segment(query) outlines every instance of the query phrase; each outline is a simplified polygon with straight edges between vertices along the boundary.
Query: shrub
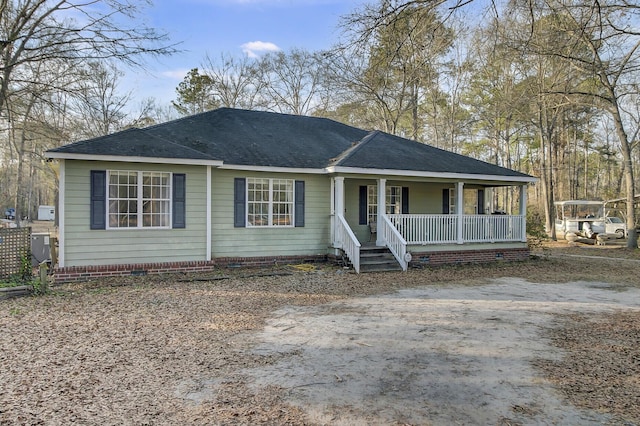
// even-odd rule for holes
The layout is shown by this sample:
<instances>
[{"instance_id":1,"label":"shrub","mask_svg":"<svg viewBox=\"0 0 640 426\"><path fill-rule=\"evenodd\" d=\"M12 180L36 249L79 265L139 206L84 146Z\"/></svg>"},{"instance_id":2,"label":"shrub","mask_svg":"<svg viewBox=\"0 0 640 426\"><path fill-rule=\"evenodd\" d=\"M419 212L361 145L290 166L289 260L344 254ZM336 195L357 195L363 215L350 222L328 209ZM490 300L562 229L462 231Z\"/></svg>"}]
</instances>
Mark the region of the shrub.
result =
<instances>
[{"instance_id":1,"label":"shrub","mask_svg":"<svg viewBox=\"0 0 640 426\"><path fill-rule=\"evenodd\" d=\"M544 248L543 242L549 239L545 231L544 226L544 219L537 208L529 208L527 211L526 224L528 237L527 239L527 243L530 249Z\"/></svg>"}]
</instances>

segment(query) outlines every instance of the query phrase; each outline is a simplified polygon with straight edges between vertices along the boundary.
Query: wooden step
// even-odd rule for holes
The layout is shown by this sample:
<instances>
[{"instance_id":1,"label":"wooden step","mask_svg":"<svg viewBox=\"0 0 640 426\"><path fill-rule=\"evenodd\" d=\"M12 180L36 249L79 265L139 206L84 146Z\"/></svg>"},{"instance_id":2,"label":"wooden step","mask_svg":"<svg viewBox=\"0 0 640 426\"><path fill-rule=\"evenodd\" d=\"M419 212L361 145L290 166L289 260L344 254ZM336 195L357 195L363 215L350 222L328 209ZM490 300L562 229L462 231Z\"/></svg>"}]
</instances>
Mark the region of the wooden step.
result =
<instances>
[{"instance_id":1,"label":"wooden step","mask_svg":"<svg viewBox=\"0 0 640 426\"><path fill-rule=\"evenodd\" d=\"M369 272L402 271L402 269L400 265L387 247L368 246L362 246L360 250L360 273Z\"/></svg>"},{"instance_id":2,"label":"wooden step","mask_svg":"<svg viewBox=\"0 0 640 426\"><path fill-rule=\"evenodd\" d=\"M391 272L402 271L401 267L396 260L392 263L388 262L383 263L369 264L360 264L360 273L377 272Z\"/></svg>"}]
</instances>

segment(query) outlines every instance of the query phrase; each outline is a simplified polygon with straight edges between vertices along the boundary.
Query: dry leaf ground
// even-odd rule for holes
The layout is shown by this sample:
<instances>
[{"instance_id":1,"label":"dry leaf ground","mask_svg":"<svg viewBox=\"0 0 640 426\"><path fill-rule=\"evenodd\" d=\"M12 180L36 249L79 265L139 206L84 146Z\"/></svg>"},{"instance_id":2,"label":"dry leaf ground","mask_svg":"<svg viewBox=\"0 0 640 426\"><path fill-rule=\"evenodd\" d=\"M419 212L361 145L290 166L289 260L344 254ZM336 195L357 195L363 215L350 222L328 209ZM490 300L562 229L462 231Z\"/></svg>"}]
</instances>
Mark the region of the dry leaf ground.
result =
<instances>
[{"instance_id":1,"label":"dry leaf ground","mask_svg":"<svg viewBox=\"0 0 640 426\"><path fill-rule=\"evenodd\" d=\"M314 423L303 407L289 402L287 390L275 384L257 388L249 385L245 371L272 366L299 353L256 353L254 337L263 331L276 311L289 307L325 306L363 296L381 295L412 288L482 286L496 278L513 277L541 283L560 283L580 281L608 284L609 292L639 287L640 253L613 246L576 248L557 243L529 262L430 268L400 273L356 275L328 265L309 272L287 267L267 270L221 270L217 274L134 277L61 285L45 296L0 301L0 424L304 424ZM569 404L611 414L612 423L640 424L638 330L640 315L636 309L612 313L562 315L546 336L566 356L534 362L541 380L555 385ZM533 408L525 404L512 407L512 416L495 420L504 424L516 424L518 419L536 415Z\"/></svg>"}]
</instances>

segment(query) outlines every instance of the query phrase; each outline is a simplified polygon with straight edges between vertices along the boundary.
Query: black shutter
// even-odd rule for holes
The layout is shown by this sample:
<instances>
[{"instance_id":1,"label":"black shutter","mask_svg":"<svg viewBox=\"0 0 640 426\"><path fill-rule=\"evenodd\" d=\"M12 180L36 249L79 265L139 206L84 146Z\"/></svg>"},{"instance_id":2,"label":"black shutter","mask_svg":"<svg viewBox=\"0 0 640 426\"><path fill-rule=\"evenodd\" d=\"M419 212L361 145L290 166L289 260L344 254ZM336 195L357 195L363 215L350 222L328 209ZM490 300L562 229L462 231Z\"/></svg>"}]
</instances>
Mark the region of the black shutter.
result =
<instances>
[{"instance_id":1,"label":"black shutter","mask_svg":"<svg viewBox=\"0 0 640 426\"><path fill-rule=\"evenodd\" d=\"M477 192L477 214L485 214L484 203L484 190L480 188Z\"/></svg>"},{"instance_id":2,"label":"black shutter","mask_svg":"<svg viewBox=\"0 0 640 426\"><path fill-rule=\"evenodd\" d=\"M90 175L90 229L106 229L106 171L102 170L91 170Z\"/></svg>"},{"instance_id":3,"label":"black shutter","mask_svg":"<svg viewBox=\"0 0 640 426\"><path fill-rule=\"evenodd\" d=\"M172 227L175 228L186 228L186 174L179 174L173 173L173 198Z\"/></svg>"},{"instance_id":4,"label":"black shutter","mask_svg":"<svg viewBox=\"0 0 640 426\"><path fill-rule=\"evenodd\" d=\"M367 186L359 186L359 225L365 225L368 223L367 200Z\"/></svg>"},{"instance_id":5,"label":"black shutter","mask_svg":"<svg viewBox=\"0 0 640 426\"><path fill-rule=\"evenodd\" d=\"M294 214L295 220L295 227L305 227L305 181L295 181L295 196L294 194L295 202Z\"/></svg>"},{"instance_id":6,"label":"black shutter","mask_svg":"<svg viewBox=\"0 0 640 426\"><path fill-rule=\"evenodd\" d=\"M443 214L450 214L449 208L450 198L450 191L448 188L444 188L442 192L442 210Z\"/></svg>"},{"instance_id":7,"label":"black shutter","mask_svg":"<svg viewBox=\"0 0 640 426\"><path fill-rule=\"evenodd\" d=\"M246 178L234 178L234 227L246 227Z\"/></svg>"},{"instance_id":8,"label":"black shutter","mask_svg":"<svg viewBox=\"0 0 640 426\"><path fill-rule=\"evenodd\" d=\"M402 214L409 214L409 188L407 187L402 187L402 203L401 210Z\"/></svg>"}]
</instances>

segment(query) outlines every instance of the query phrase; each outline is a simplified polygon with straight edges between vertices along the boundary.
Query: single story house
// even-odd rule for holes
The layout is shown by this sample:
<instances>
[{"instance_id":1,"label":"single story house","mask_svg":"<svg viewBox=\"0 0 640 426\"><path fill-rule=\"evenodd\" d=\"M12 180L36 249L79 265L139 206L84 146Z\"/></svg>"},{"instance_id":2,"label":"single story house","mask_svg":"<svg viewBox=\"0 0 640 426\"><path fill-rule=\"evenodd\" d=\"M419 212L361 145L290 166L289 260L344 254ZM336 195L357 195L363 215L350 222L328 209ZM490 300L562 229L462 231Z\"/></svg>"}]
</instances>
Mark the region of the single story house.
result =
<instances>
[{"instance_id":1,"label":"single story house","mask_svg":"<svg viewBox=\"0 0 640 426\"><path fill-rule=\"evenodd\" d=\"M379 131L368 131L323 118L223 108L145 128L136 128L47 150L46 157L60 162L59 191L59 259L55 277L60 282L96 276L210 270L218 266L257 265L323 260L335 256L348 262L357 272L375 268L385 257L388 266L406 270L411 261L432 264L452 262L480 262L499 259L520 260L529 257L525 228L527 185L537 180L531 176ZM519 211L514 214L494 214L492 190L504 186L520 187Z\"/></svg>"}]
</instances>

